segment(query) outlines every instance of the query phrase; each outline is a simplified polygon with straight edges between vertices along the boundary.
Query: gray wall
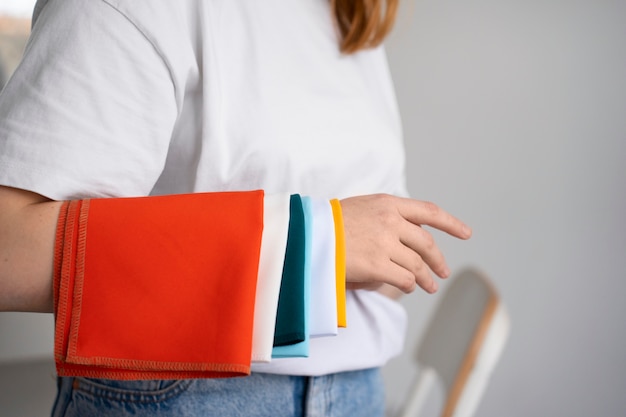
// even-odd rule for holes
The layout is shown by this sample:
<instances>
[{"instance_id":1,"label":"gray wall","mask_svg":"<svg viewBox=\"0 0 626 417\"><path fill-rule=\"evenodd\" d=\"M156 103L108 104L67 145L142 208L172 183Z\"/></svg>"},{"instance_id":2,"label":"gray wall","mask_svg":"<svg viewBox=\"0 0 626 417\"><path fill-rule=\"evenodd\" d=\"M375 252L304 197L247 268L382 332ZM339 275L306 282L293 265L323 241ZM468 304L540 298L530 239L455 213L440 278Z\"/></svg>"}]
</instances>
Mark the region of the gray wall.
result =
<instances>
[{"instance_id":1,"label":"gray wall","mask_svg":"<svg viewBox=\"0 0 626 417\"><path fill-rule=\"evenodd\" d=\"M21 359L27 359L51 355L53 343L53 320L51 315L35 314L0 313L0 364ZM3 86L5 81L19 63L28 37L30 26L29 18L9 18L4 16L0 25L0 90ZM0 0L0 4L5 10L8 6Z\"/></svg>"},{"instance_id":2,"label":"gray wall","mask_svg":"<svg viewBox=\"0 0 626 417\"><path fill-rule=\"evenodd\" d=\"M590 0L495 1L479 0L462 2L413 0L405 4L397 30L387 47L405 126L410 193L416 198L433 200L468 222L475 230L470 242L460 242L437 234L452 267L475 265L491 275L509 309L513 332L477 414L482 417L521 416L626 416L626 219L626 1ZM417 293L402 299L412 316L406 354L390 363L386 370L391 403L400 401L412 374L406 370L411 361L410 354L438 297Z\"/></svg>"},{"instance_id":3,"label":"gray wall","mask_svg":"<svg viewBox=\"0 0 626 417\"><path fill-rule=\"evenodd\" d=\"M408 151L408 171L412 196L435 201L472 225L476 234L468 243L437 235L453 269L474 264L488 273L497 285L512 317L512 335L477 413L480 417L523 416L613 416L626 415L626 338L624 321L626 286L626 193L626 0L475 1L467 2L405 0L399 25L387 47L404 120ZM50 354L52 347L50 316L0 314L0 361ZM412 377L410 352L439 298L417 293L402 299L412 318L406 353L393 361L384 369L392 405L400 402Z\"/></svg>"}]
</instances>

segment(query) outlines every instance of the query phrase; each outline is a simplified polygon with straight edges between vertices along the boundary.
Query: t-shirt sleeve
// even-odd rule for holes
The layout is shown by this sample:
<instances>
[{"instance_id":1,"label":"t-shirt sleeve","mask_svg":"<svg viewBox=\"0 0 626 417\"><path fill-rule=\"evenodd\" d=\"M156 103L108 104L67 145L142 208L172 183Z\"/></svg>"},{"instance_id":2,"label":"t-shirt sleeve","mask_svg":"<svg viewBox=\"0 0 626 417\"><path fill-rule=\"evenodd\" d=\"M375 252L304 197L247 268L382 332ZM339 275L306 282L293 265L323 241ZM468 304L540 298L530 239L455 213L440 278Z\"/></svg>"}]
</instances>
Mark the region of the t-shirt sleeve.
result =
<instances>
[{"instance_id":1,"label":"t-shirt sleeve","mask_svg":"<svg viewBox=\"0 0 626 417\"><path fill-rule=\"evenodd\" d=\"M152 43L136 27L114 8L101 1L49 1L39 15L24 53L24 58L0 95L0 184L36 192L56 200L96 197L148 195L162 172L178 111L174 88L169 69Z\"/></svg>"}]
</instances>

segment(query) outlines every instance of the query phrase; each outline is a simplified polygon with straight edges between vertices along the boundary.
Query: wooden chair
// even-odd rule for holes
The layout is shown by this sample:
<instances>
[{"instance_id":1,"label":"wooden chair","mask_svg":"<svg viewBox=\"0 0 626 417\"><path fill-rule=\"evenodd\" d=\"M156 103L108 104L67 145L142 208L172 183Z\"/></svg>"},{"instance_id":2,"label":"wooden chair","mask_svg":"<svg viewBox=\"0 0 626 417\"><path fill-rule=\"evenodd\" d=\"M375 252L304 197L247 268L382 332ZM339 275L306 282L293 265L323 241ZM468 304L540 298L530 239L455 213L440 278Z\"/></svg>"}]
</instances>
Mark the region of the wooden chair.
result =
<instances>
[{"instance_id":1,"label":"wooden chair","mask_svg":"<svg viewBox=\"0 0 626 417\"><path fill-rule=\"evenodd\" d=\"M492 371L498 360L508 337L510 325L508 314L493 285L487 277L474 269L465 269L454 277L442 297L415 352L415 359L419 368L419 373L409 392L403 408L396 417L417 417L425 404L433 384L439 379L444 389L445 403L442 408L441 417L469 417L473 415L479 403Z\"/></svg>"}]
</instances>

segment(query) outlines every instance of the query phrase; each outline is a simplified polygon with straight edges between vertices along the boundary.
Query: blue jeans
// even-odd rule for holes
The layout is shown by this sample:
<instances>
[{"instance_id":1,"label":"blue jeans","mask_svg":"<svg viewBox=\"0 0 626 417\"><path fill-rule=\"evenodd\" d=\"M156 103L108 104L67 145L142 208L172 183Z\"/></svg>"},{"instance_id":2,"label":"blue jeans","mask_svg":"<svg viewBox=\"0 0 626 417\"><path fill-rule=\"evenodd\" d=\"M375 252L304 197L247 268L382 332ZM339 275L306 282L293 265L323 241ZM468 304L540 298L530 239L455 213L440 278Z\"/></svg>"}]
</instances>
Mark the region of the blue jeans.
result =
<instances>
[{"instance_id":1,"label":"blue jeans","mask_svg":"<svg viewBox=\"0 0 626 417\"><path fill-rule=\"evenodd\" d=\"M288 376L257 373L247 377L223 379L205 379L170 381L119 381L81 378L58 378L59 390L52 417L69 417L116 416L155 417L166 416L269 417L383 417L385 404L383 381L378 368L365 370L339 373L317 377Z\"/></svg>"}]
</instances>

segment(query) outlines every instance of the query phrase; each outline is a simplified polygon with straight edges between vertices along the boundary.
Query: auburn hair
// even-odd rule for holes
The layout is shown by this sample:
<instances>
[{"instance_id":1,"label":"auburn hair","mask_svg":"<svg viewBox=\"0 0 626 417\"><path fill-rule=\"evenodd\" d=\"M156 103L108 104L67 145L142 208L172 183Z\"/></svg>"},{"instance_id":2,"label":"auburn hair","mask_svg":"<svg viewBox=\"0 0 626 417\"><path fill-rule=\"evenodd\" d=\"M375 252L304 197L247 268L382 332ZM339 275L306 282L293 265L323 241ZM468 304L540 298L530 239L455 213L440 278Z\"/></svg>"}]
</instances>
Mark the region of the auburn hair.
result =
<instances>
[{"instance_id":1,"label":"auburn hair","mask_svg":"<svg viewBox=\"0 0 626 417\"><path fill-rule=\"evenodd\" d=\"M340 50L344 53L349 54L361 50L378 46L392 29L395 19L399 0L330 0L332 12L333 12L340 38Z\"/></svg>"}]
</instances>

